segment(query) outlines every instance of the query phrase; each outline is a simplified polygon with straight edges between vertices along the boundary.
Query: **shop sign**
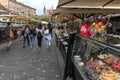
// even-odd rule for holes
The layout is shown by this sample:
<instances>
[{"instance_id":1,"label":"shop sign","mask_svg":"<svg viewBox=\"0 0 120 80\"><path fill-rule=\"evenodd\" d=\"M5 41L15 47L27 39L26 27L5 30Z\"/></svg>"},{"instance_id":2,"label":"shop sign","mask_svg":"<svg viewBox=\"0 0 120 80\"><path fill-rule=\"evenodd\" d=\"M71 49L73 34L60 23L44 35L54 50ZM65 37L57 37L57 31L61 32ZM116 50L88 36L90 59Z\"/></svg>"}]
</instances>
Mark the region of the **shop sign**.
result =
<instances>
[{"instance_id":1,"label":"shop sign","mask_svg":"<svg viewBox=\"0 0 120 80\"><path fill-rule=\"evenodd\" d=\"M82 36L89 37L90 36L90 32L89 25L87 24L81 24L80 27L80 35Z\"/></svg>"}]
</instances>

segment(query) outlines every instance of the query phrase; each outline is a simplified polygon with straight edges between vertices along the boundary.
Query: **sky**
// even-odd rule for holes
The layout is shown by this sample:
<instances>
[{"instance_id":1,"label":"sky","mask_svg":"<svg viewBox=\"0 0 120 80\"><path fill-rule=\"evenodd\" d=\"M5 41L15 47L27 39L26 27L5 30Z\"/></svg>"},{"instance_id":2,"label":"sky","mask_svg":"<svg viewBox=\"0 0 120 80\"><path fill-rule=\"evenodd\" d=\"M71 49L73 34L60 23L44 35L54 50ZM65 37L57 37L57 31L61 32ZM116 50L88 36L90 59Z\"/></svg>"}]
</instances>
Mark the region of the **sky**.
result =
<instances>
[{"instance_id":1,"label":"sky","mask_svg":"<svg viewBox=\"0 0 120 80\"><path fill-rule=\"evenodd\" d=\"M21 2L27 5L36 9L36 14L39 15L43 15L43 11L44 5L46 8L47 9L52 9L53 6L53 9L56 9L56 7L58 4L58 0L18 0L16 1Z\"/></svg>"}]
</instances>

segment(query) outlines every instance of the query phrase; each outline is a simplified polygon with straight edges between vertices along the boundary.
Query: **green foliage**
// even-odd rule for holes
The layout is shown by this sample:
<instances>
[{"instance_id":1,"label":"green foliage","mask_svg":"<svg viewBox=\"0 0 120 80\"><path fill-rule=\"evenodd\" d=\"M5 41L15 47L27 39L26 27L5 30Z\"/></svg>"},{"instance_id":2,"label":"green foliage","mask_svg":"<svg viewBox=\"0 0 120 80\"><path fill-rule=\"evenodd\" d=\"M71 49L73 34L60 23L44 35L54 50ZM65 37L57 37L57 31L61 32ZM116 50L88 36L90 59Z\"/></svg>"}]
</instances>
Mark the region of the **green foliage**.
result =
<instances>
[{"instance_id":1,"label":"green foliage","mask_svg":"<svg viewBox=\"0 0 120 80\"><path fill-rule=\"evenodd\" d=\"M30 18L38 20L42 20L41 19L39 16L31 15Z\"/></svg>"},{"instance_id":2,"label":"green foliage","mask_svg":"<svg viewBox=\"0 0 120 80\"><path fill-rule=\"evenodd\" d=\"M49 18L47 17L40 19L43 21L49 22Z\"/></svg>"},{"instance_id":3,"label":"green foliage","mask_svg":"<svg viewBox=\"0 0 120 80\"><path fill-rule=\"evenodd\" d=\"M44 21L52 23L54 23L54 22L51 18L51 16L37 16L31 15L30 18L35 19L40 21ZM32 22L32 24L38 25L40 23L38 22Z\"/></svg>"},{"instance_id":4,"label":"green foliage","mask_svg":"<svg viewBox=\"0 0 120 80\"><path fill-rule=\"evenodd\" d=\"M33 26L38 26L40 22L31 22L29 23L35 25Z\"/></svg>"}]
</instances>

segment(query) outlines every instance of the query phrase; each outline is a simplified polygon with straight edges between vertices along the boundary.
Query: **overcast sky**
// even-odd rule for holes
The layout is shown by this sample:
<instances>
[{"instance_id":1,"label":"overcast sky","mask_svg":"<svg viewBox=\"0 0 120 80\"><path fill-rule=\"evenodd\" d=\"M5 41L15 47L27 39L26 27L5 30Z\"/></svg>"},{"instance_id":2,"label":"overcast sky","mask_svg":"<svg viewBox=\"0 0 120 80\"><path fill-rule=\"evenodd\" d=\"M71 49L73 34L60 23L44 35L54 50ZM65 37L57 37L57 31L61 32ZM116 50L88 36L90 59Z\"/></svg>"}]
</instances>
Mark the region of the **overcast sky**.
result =
<instances>
[{"instance_id":1,"label":"overcast sky","mask_svg":"<svg viewBox=\"0 0 120 80\"><path fill-rule=\"evenodd\" d=\"M56 7L58 4L58 0L18 0L16 1L21 2L36 9L36 14L39 15L43 15L43 11L44 5L46 8L47 9L52 9L53 6L53 9L56 9Z\"/></svg>"}]
</instances>

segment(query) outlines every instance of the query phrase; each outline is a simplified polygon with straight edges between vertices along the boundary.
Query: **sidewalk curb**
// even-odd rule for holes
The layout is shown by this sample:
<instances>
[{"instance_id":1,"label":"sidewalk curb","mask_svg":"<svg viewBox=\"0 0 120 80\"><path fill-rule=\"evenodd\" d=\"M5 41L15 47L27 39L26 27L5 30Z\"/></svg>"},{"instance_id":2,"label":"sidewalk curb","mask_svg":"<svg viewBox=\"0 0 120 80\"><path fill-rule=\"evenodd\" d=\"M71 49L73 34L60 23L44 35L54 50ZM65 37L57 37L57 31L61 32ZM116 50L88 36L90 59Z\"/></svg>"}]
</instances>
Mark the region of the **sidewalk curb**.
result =
<instances>
[{"instance_id":1,"label":"sidewalk curb","mask_svg":"<svg viewBox=\"0 0 120 80\"><path fill-rule=\"evenodd\" d=\"M63 79L64 73L65 64L61 54L59 50L60 49L55 49L57 58L58 60L60 71L62 79Z\"/></svg>"},{"instance_id":2,"label":"sidewalk curb","mask_svg":"<svg viewBox=\"0 0 120 80\"><path fill-rule=\"evenodd\" d=\"M55 39L53 39L55 52L56 53L56 57L58 61L59 65L59 66L60 71L61 75L62 80L64 75L64 70L65 64L60 51L59 49L60 48L56 46Z\"/></svg>"}]
</instances>

